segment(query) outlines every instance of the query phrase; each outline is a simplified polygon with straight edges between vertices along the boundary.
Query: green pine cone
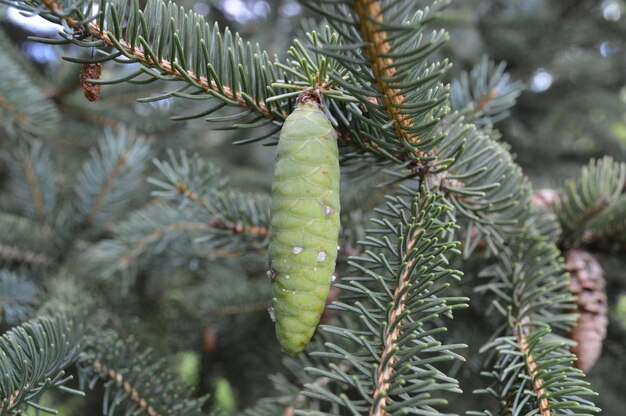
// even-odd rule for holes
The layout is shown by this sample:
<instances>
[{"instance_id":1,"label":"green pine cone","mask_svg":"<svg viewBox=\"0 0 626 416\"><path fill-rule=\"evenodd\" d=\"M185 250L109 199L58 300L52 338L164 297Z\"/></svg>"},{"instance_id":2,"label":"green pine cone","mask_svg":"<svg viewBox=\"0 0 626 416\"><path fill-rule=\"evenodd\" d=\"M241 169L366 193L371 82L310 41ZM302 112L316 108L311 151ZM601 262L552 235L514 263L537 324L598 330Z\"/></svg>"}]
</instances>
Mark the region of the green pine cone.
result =
<instances>
[{"instance_id":1,"label":"green pine cone","mask_svg":"<svg viewBox=\"0 0 626 416\"><path fill-rule=\"evenodd\" d=\"M305 102L299 104L283 125L277 150L272 190L269 254L271 275L273 282L273 302L277 337L283 351L291 355L299 353L306 347L318 324L325 305L335 267L340 219L340 202L339 195L340 173L336 132L327 118L316 103Z\"/></svg>"}]
</instances>

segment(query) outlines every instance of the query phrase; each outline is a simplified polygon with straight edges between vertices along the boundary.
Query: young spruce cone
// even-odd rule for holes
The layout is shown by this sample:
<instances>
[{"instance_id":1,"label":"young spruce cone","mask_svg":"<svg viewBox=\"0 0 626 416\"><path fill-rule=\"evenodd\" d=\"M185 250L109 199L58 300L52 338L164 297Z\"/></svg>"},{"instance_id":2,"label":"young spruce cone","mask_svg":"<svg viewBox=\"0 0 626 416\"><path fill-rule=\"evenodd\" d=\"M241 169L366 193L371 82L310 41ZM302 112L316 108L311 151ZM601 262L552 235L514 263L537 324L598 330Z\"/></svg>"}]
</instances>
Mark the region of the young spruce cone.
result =
<instances>
[{"instance_id":1,"label":"young spruce cone","mask_svg":"<svg viewBox=\"0 0 626 416\"><path fill-rule=\"evenodd\" d=\"M571 330L570 337L578 343L573 350L577 357L576 366L586 372L592 367L601 355L603 341L606 335L608 306L603 269L593 255L581 249L571 249L566 256L566 264L571 277L570 289L577 299L579 318L576 324Z\"/></svg>"}]
</instances>

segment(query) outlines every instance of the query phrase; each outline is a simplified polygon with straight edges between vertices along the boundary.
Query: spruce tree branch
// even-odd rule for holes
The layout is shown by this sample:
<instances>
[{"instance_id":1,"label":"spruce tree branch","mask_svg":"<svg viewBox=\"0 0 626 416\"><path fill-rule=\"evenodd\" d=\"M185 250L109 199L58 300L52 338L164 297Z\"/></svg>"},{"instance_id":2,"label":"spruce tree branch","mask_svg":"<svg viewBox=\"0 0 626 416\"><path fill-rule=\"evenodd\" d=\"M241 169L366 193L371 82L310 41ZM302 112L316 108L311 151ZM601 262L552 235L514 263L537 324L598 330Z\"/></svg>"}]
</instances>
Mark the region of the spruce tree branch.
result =
<instances>
[{"instance_id":1,"label":"spruce tree branch","mask_svg":"<svg viewBox=\"0 0 626 416\"><path fill-rule=\"evenodd\" d=\"M160 230L155 230L143 238L133 245L130 251L119 259L118 263L121 268L125 268L131 262L133 258L137 257L144 247L159 240L160 238L169 233L181 231L193 231L204 230L208 228L207 224L190 222L184 222L182 223L176 223L170 224Z\"/></svg>"},{"instance_id":2,"label":"spruce tree branch","mask_svg":"<svg viewBox=\"0 0 626 416\"><path fill-rule=\"evenodd\" d=\"M4 95L0 94L0 105L19 120L22 122L28 122L29 118L27 114L22 114Z\"/></svg>"},{"instance_id":3,"label":"spruce tree branch","mask_svg":"<svg viewBox=\"0 0 626 416\"><path fill-rule=\"evenodd\" d=\"M112 186L114 181L122 171L126 164L127 160L127 151L123 150L99 192L88 215L85 218L82 225L84 230L92 224L104 202L107 195Z\"/></svg>"},{"instance_id":4,"label":"spruce tree branch","mask_svg":"<svg viewBox=\"0 0 626 416\"><path fill-rule=\"evenodd\" d=\"M252 303L248 303L239 305L230 305L208 310L207 313L208 315L215 316L236 315L260 311L265 311L271 306L271 302L256 302Z\"/></svg>"},{"instance_id":5,"label":"spruce tree branch","mask_svg":"<svg viewBox=\"0 0 626 416\"><path fill-rule=\"evenodd\" d=\"M280 124L290 112L276 108L266 101L267 97L261 96L249 91L239 91L237 86L204 76L193 69L181 67L174 59L156 58L151 52L138 45L130 38L124 40L118 32L114 35L94 21L78 27L78 18L68 17L62 7L52 0L41 0L48 9L59 18L67 22L70 27L77 28L76 32L83 33L101 41L105 45L123 53L126 57L160 73L191 85L231 105L251 110L262 117L269 123ZM383 96L384 105L396 131L394 135L402 143L416 145L424 140L412 131L418 127L410 117L404 113L403 106L408 105L401 90L385 78L397 73L394 60L384 55L392 50L386 32L381 32L378 24L374 24L366 17L362 22L368 22L363 29L374 42L372 67L378 79ZM418 159L425 156L432 157L431 151L423 151L406 149L400 152L390 152L378 143L365 135L357 138L344 131L339 138L348 147L369 151L385 158L391 157L395 160ZM381 8L377 2L364 8L363 13L369 13L370 6Z\"/></svg>"},{"instance_id":6,"label":"spruce tree branch","mask_svg":"<svg viewBox=\"0 0 626 416\"><path fill-rule=\"evenodd\" d=\"M55 260L45 255L13 246L5 245L0 244L0 257L4 262L13 263L13 262L17 263L26 264L39 267L50 267L56 264Z\"/></svg>"},{"instance_id":7,"label":"spruce tree branch","mask_svg":"<svg viewBox=\"0 0 626 416\"><path fill-rule=\"evenodd\" d=\"M257 111L266 118L277 120L284 120L275 113L270 111L265 102L259 101L255 107L251 106L241 93L235 91L230 87L224 85L220 87L213 79L209 82L205 77L201 77L190 70L186 70L184 75L179 72L170 61L161 58L158 62L154 62L150 57L146 56L143 50L137 47L132 47L128 42L121 38L118 43L112 41L108 33L96 23L90 22L85 27L89 35L96 39L100 40L106 45L112 48L119 50L121 46L123 52L134 57L136 61L148 67L156 68L165 74L173 76L184 82L189 82L189 78L194 80L205 92L214 92L224 96L229 99L237 102L241 107L253 109ZM64 11L57 3L52 0L41 0L46 7L57 16L64 16L62 19L72 28L81 27L74 18L65 15ZM284 114L285 119L289 114Z\"/></svg>"},{"instance_id":8,"label":"spruce tree branch","mask_svg":"<svg viewBox=\"0 0 626 416\"><path fill-rule=\"evenodd\" d=\"M210 227L217 229L225 229L230 231L235 234L252 234L261 237L267 237L269 230L265 227L239 223L233 223L219 214L215 214L217 216L208 223ZM181 195L205 209L210 209L204 200L196 193L183 183L176 184L176 188Z\"/></svg>"},{"instance_id":9,"label":"spruce tree branch","mask_svg":"<svg viewBox=\"0 0 626 416\"><path fill-rule=\"evenodd\" d=\"M93 367L97 372L113 381L127 393L129 394L130 399L134 402L144 411L150 416L162 416L159 412L151 406L145 398L141 397L139 393L128 381L124 379L123 375L113 369L107 367L105 364L98 360L94 360L92 364Z\"/></svg>"},{"instance_id":10,"label":"spruce tree branch","mask_svg":"<svg viewBox=\"0 0 626 416\"><path fill-rule=\"evenodd\" d=\"M549 408L549 403L547 397L545 397L546 391L543 387L543 380L538 375L538 370L537 365L528 345L527 337L523 326L517 330L517 341L526 363L528 374L532 382L533 390L536 395L539 409L539 416L552 416L552 413Z\"/></svg>"},{"instance_id":11,"label":"spruce tree branch","mask_svg":"<svg viewBox=\"0 0 626 416\"><path fill-rule=\"evenodd\" d=\"M398 338L400 337L401 324L387 326L384 335L384 347L380 357L380 363L386 363L378 367L376 379L376 387L372 393L373 405L370 410L369 416L387 416L388 414L385 408L387 402L388 390L390 386L390 380L394 371L393 367L398 358L395 352L397 345ZM398 321L404 312L406 300L409 292L406 288L409 283L409 275L417 258L413 257L405 265L400 275L399 282L394 291L393 296L394 305L391 310L388 321L390 323ZM421 226L413 235L411 239L407 242L406 253L410 253L419 237ZM391 332L388 326L393 326Z\"/></svg>"},{"instance_id":12,"label":"spruce tree branch","mask_svg":"<svg viewBox=\"0 0 626 416\"><path fill-rule=\"evenodd\" d=\"M120 40L119 44L123 49L127 53L134 56L137 61L147 66L157 68L164 73L175 77L184 82L188 82L188 78L194 79L199 86L206 92L217 92L229 99L237 102L241 107L254 109L240 93L236 92L230 87L226 86L222 86L221 91L215 80L210 82L204 77L200 77L190 70L185 71L187 76L183 75L174 68L171 62L161 58L158 62L154 62L150 57L146 57L144 53L141 49L131 47L125 40ZM111 41L110 37L95 23L89 23L87 26L91 36L102 41L108 46L118 49L117 45ZM267 105L263 102L259 101L257 105L259 113L267 118L278 120L283 120L268 109ZM284 113L284 118L288 115Z\"/></svg>"},{"instance_id":13,"label":"spruce tree branch","mask_svg":"<svg viewBox=\"0 0 626 416\"><path fill-rule=\"evenodd\" d=\"M389 57L391 50L391 44L385 31L381 29L379 24L383 19L382 5L376 0L356 0L354 6L355 11L359 18L359 27L363 38L369 44L364 48L371 62L371 68L376 80L377 85L382 95L382 102L389 116L394 122L394 128L398 136L412 144L420 142L421 138L408 132L404 127L413 127L413 122L403 114L400 109L405 102L402 92L385 80L392 79L396 73L394 60Z\"/></svg>"},{"instance_id":14,"label":"spruce tree branch","mask_svg":"<svg viewBox=\"0 0 626 416\"><path fill-rule=\"evenodd\" d=\"M43 201L43 197L41 192L41 188L38 181L33 167L29 159L24 158L23 162L23 166L26 178L28 183L31 190L33 201L38 216L44 225L47 226L47 215L46 217Z\"/></svg>"},{"instance_id":15,"label":"spruce tree branch","mask_svg":"<svg viewBox=\"0 0 626 416\"><path fill-rule=\"evenodd\" d=\"M285 410L284 416L291 416L295 414L295 410L294 406L297 406L305 401L308 398L303 394L305 389L301 389L295 398L295 404L287 407ZM310 388L317 388L322 389L332 383L333 379L329 377L322 376L316 378L310 383L306 384ZM348 372L351 368L350 363L344 361L338 364L338 371L342 373ZM293 413L288 413L290 411Z\"/></svg>"},{"instance_id":16,"label":"spruce tree branch","mask_svg":"<svg viewBox=\"0 0 626 416\"><path fill-rule=\"evenodd\" d=\"M266 237L268 234L268 229L265 227L249 225L250 224L234 223L223 218L215 218L208 223L212 228L219 229L226 229L230 231L234 234L251 234L256 235L260 237Z\"/></svg>"}]
</instances>

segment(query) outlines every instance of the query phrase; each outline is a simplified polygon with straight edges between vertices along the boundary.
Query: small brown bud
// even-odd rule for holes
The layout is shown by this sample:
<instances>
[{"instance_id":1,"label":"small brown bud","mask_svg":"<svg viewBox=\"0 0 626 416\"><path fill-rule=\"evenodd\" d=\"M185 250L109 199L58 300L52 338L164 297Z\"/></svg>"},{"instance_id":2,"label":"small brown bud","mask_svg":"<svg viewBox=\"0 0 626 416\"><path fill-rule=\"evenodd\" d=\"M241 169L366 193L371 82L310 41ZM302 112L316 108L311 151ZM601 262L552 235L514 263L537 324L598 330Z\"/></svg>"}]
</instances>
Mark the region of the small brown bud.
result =
<instances>
[{"instance_id":1,"label":"small brown bud","mask_svg":"<svg viewBox=\"0 0 626 416\"><path fill-rule=\"evenodd\" d=\"M217 332L212 326L206 326L203 331L203 337L202 341L203 351L206 353L210 353L214 351L217 345Z\"/></svg>"},{"instance_id":2,"label":"small brown bud","mask_svg":"<svg viewBox=\"0 0 626 416\"><path fill-rule=\"evenodd\" d=\"M102 72L103 65L99 63L94 64L84 64L81 69L79 76L79 81L80 87L85 96L88 100L93 102L99 100L100 96L101 89L101 85L88 82L89 79L100 79Z\"/></svg>"}]
</instances>

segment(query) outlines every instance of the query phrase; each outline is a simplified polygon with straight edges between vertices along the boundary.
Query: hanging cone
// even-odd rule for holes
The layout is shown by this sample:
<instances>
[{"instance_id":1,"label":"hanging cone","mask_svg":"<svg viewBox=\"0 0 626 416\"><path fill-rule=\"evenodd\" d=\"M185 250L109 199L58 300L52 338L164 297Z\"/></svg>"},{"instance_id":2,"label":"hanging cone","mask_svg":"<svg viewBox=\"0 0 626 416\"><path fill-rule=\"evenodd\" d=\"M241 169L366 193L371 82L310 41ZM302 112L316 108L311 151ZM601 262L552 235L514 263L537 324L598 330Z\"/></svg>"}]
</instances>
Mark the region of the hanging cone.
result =
<instances>
[{"instance_id":1,"label":"hanging cone","mask_svg":"<svg viewBox=\"0 0 626 416\"><path fill-rule=\"evenodd\" d=\"M592 367L601 355L603 341L606 336L608 306L603 269L593 255L586 251L579 249L571 249L566 256L566 265L571 276L570 289L577 299L579 318L576 324L571 330L570 337L578 343L571 351L578 357L576 366L586 372Z\"/></svg>"},{"instance_id":2,"label":"hanging cone","mask_svg":"<svg viewBox=\"0 0 626 416\"><path fill-rule=\"evenodd\" d=\"M82 91L86 98L90 101L98 101L100 97L101 88L101 84L94 84L87 81L90 79L100 79L103 67L102 64L96 63L98 64L84 64L81 69L79 76L79 81L80 87Z\"/></svg>"}]
</instances>

